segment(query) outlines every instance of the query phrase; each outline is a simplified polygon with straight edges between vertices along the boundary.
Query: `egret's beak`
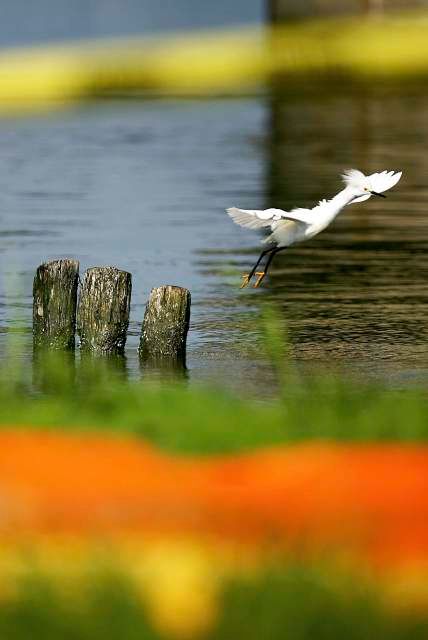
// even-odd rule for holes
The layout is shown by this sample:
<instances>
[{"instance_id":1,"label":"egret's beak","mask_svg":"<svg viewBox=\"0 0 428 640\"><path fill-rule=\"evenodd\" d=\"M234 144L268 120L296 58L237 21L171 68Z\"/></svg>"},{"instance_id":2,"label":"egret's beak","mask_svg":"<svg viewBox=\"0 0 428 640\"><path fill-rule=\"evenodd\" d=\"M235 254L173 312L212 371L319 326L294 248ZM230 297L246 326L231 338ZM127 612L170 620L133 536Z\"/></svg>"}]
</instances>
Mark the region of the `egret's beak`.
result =
<instances>
[{"instance_id":1,"label":"egret's beak","mask_svg":"<svg viewBox=\"0 0 428 640\"><path fill-rule=\"evenodd\" d=\"M373 191L370 191L371 194L379 197L386 198L386 196L384 194Z\"/></svg>"}]
</instances>

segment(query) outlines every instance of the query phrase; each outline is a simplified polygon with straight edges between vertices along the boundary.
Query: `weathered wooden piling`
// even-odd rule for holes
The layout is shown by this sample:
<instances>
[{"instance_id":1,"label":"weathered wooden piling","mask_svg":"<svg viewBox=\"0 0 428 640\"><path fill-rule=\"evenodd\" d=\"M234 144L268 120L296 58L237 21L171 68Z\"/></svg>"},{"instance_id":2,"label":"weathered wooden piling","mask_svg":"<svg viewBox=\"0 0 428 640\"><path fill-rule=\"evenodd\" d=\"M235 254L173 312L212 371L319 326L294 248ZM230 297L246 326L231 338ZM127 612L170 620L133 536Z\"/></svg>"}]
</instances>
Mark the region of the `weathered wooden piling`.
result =
<instances>
[{"instance_id":1,"label":"weathered wooden piling","mask_svg":"<svg viewBox=\"0 0 428 640\"><path fill-rule=\"evenodd\" d=\"M141 362L160 366L185 366L186 342L190 318L191 296L189 290L176 286L163 286L152 289L146 308L142 328L139 351Z\"/></svg>"},{"instance_id":2,"label":"weathered wooden piling","mask_svg":"<svg viewBox=\"0 0 428 640\"><path fill-rule=\"evenodd\" d=\"M73 349L75 344L76 310L79 265L79 261L68 259L62 259L41 264L37 269L34 279L33 288L33 342L35 347L47 347L57 349Z\"/></svg>"},{"instance_id":3,"label":"weathered wooden piling","mask_svg":"<svg viewBox=\"0 0 428 640\"><path fill-rule=\"evenodd\" d=\"M132 282L131 274L113 267L95 267L87 270L81 290L78 307L77 318L77 329L81 343L81 350L101 354L122 354L125 346L129 321L129 316Z\"/></svg>"}]
</instances>

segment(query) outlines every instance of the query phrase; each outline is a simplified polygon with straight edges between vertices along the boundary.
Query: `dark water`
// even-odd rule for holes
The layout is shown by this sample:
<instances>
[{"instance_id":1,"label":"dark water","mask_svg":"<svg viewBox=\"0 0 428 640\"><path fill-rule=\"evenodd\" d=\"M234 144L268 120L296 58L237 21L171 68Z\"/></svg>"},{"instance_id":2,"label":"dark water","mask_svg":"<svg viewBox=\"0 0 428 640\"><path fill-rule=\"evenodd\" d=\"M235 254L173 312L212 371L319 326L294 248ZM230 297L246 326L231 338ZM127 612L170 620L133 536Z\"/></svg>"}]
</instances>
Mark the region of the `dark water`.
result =
<instances>
[{"instance_id":1,"label":"dark water","mask_svg":"<svg viewBox=\"0 0 428 640\"><path fill-rule=\"evenodd\" d=\"M348 208L321 236L281 257L272 276L269 297L280 306L291 327L296 357L311 365L315 363L352 370L364 375L377 375L400 383L426 379L428 374L427 320L428 286L428 238L426 153L428 130L426 119L427 97L416 93L407 97L387 91L376 96L346 96L275 104L271 123L273 150L270 167L270 199L286 208L293 202L309 203L323 194L335 192L335 175L344 167L357 167L368 173L386 168L404 171L402 180L386 199L374 199Z\"/></svg>"},{"instance_id":2,"label":"dark water","mask_svg":"<svg viewBox=\"0 0 428 640\"><path fill-rule=\"evenodd\" d=\"M428 292L428 239L426 150L428 143L428 95L417 93L412 96L383 95L285 98L281 100L261 98L227 100L122 102L88 106L51 117L0 121L0 257L2 278L0 304L0 348L4 354L9 330L17 326L26 329L16 342L21 359L29 364L31 351L31 287L35 267L44 260L67 256L81 260L81 271L92 265L113 264L133 272L133 297L130 335L127 347L127 367L131 376L139 375L136 349L144 308L151 286L177 284L190 288L193 300L188 362L190 381L215 380L238 389L269 389L271 374L260 346L260 313L267 304L276 308L288 327L293 359L303 370L338 369L348 376L372 375L400 385L428 378L427 320ZM279 255L263 288L239 290L240 275L258 256L260 236L235 226L222 211L232 205L253 208L305 206L340 190L339 173L351 165L366 171L402 169L404 178L386 200L375 199L347 208L329 229L314 240Z\"/></svg>"}]
</instances>

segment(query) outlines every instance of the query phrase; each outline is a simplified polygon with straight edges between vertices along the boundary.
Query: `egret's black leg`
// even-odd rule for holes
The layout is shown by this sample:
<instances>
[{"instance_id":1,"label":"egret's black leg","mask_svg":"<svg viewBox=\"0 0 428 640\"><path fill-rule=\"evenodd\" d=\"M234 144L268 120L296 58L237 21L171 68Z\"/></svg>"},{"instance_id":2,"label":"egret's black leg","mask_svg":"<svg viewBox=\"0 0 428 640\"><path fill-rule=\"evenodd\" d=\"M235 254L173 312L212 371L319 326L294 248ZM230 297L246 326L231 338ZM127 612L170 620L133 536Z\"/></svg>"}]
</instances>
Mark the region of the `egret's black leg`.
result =
<instances>
[{"instance_id":1,"label":"egret's black leg","mask_svg":"<svg viewBox=\"0 0 428 640\"><path fill-rule=\"evenodd\" d=\"M245 274L242 276L244 280L241 286L241 288L243 288L247 286L254 275L258 266L265 255L272 251L274 251L274 249L270 248L269 249L263 250L260 255L257 261L249 273L250 274Z\"/></svg>"},{"instance_id":2,"label":"egret's black leg","mask_svg":"<svg viewBox=\"0 0 428 640\"><path fill-rule=\"evenodd\" d=\"M276 250L271 248L263 251L261 253L257 261L251 270L249 274L249 279L251 280L252 276L253 277L258 266L265 255L273 251L275 251ZM268 263L271 258L269 256Z\"/></svg>"},{"instance_id":3,"label":"egret's black leg","mask_svg":"<svg viewBox=\"0 0 428 640\"><path fill-rule=\"evenodd\" d=\"M265 276L267 273L273 258L277 253L285 249L285 247L281 247L283 248L277 248L273 250L266 263L265 268Z\"/></svg>"},{"instance_id":4,"label":"egret's black leg","mask_svg":"<svg viewBox=\"0 0 428 640\"><path fill-rule=\"evenodd\" d=\"M258 278L254 286L256 288L260 285L267 273L274 256L279 252L285 249L287 247L282 247L280 248L276 248L272 250L266 262L264 269L265 270L261 272L257 272Z\"/></svg>"}]
</instances>

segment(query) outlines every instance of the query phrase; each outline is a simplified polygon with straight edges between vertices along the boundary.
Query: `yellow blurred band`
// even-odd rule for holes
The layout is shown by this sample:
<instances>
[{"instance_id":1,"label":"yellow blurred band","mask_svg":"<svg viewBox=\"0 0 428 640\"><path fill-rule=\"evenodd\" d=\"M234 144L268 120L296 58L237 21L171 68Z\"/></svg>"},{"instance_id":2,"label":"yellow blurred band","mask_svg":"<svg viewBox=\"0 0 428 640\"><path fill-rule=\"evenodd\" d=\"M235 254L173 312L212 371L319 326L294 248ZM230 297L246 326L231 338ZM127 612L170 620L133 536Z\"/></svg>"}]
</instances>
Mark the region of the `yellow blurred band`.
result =
<instances>
[{"instance_id":1,"label":"yellow blurred band","mask_svg":"<svg viewBox=\"0 0 428 640\"><path fill-rule=\"evenodd\" d=\"M310 76L344 76L357 80L395 79L399 80L428 77L428 12L393 14L380 17L358 17L298 22L274 29L247 28L231 31L205 31L159 38L133 38L5 50L0 53L0 112L13 112L55 107L75 101L111 95L127 95L149 93L191 96L201 96L213 94L237 94L258 88L277 74L297 82Z\"/></svg>"}]
</instances>

